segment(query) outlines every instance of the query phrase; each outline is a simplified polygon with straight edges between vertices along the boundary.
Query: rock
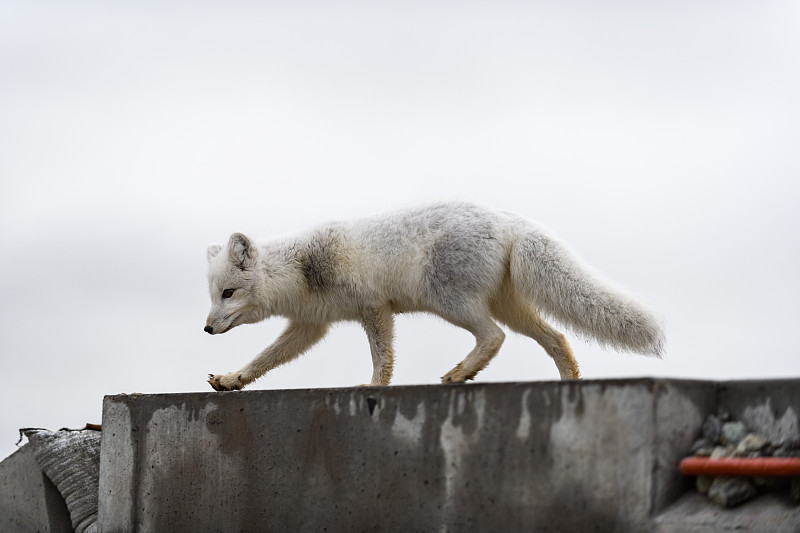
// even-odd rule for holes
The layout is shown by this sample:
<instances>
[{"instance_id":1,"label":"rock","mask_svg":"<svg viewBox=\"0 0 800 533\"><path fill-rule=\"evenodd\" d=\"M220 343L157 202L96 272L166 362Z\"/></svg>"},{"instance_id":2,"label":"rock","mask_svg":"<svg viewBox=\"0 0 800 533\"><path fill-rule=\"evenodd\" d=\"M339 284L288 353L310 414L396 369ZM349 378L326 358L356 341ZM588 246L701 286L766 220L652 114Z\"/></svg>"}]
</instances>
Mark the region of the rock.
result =
<instances>
[{"instance_id":1,"label":"rock","mask_svg":"<svg viewBox=\"0 0 800 533\"><path fill-rule=\"evenodd\" d=\"M742 503L755 496L757 490L751 481L747 478L723 476L715 477L708 490L708 497L715 503L724 507L733 507Z\"/></svg>"},{"instance_id":2,"label":"rock","mask_svg":"<svg viewBox=\"0 0 800 533\"><path fill-rule=\"evenodd\" d=\"M712 483L715 477L712 476L697 476L696 481L696 487L698 492L702 494L707 494Z\"/></svg>"},{"instance_id":3,"label":"rock","mask_svg":"<svg viewBox=\"0 0 800 533\"><path fill-rule=\"evenodd\" d=\"M734 450L734 448L730 446L715 446L710 456L711 459L717 459L727 457L731 457Z\"/></svg>"},{"instance_id":4,"label":"rock","mask_svg":"<svg viewBox=\"0 0 800 533\"><path fill-rule=\"evenodd\" d=\"M704 447L697 449L694 455L696 456L703 457L709 457L713 454L714 447L708 446L710 447Z\"/></svg>"},{"instance_id":5,"label":"rock","mask_svg":"<svg viewBox=\"0 0 800 533\"><path fill-rule=\"evenodd\" d=\"M788 447L784 445L778 447L774 450L772 455L776 457L800 457L800 450Z\"/></svg>"},{"instance_id":6,"label":"rock","mask_svg":"<svg viewBox=\"0 0 800 533\"><path fill-rule=\"evenodd\" d=\"M715 444L709 442L704 438L698 438L693 444L690 449L690 455L707 457L711 455Z\"/></svg>"},{"instance_id":7,"label":"rock","mask_svg":"<svg viewBox=\"0 0 800 533\"><path fill-rule=\"evenodd\" d=\"M792 478L790 486L790 495L792 499L796 502L800 502L800 478L794 477L796 478Z\"/></svg>"},{"instance_id":8,"label":"rock","mask_svg":"<svg viewBox=\"0 0 800 533\"><path fill-rule=\"evenodd\" d=\"M751 478L751 479L757 488L763 487L769 489L777 487L779 483L780 478L774 477L762 477L756 476Z\"/></svg>"},{"instance_id":9,"label":"rock","mask_svg":"<svg viewBox=\"0 0 800 533\"><path fill-rule=\"evenodd\" d=\"M763 455L761 452L769 445L769 441L763 436L754 433L750 433L738 442L734 451L733 455L737 457L753 457Z\"/></svg>"},{"instance_id":10,"label":"rock","mask_svg":"<svg viewBox=\"0 0 800 533\"><path fill-rule=\"evenodd\" d=\"M715 444L720 440L720 436L722 427L722 421L714 415L708 415L702 425L702 436L708 443Z\"/></svg>"},{"instance_id":11,"label":"rock","mask_svg":"<svg viewBox=\"0 0 800 533\"><path fill-rule=\"evenodd\" d=\"M791 449L794 449L800 451L800 436L787 436L782 439L781 444Z\"/></svg>"},{"instance_id":12,"label":"rock","mask_svg":"<svg viewBox=\"0 0 800 533\"><path fill-rule=\"evenodd\" d=\"M731 422L727 422L722 425L721 434L721 443L724 444L736 446L748 433L745 424L736 420Z\"/></svg>"},{"instance_id":13,"label":"rock","mask_svg":"<svg viewBox=\"0 0 800 533\"><path fill-rule=\"evenodd\" d=\"M800 439L788 438L780 442L775 444L773 455L781 457L800 457Z\"/></svg>"}]
</instances>

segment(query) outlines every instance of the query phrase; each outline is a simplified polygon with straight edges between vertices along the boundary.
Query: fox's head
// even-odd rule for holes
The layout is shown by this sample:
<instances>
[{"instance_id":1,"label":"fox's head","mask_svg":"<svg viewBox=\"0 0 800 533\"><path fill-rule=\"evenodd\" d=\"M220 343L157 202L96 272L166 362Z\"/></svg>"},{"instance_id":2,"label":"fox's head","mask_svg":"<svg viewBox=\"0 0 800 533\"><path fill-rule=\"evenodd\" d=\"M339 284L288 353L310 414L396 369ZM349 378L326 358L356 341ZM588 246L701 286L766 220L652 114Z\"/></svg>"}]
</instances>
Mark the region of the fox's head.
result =
<instances>
[{"instance_id":1,"label":"fox's head","mask_svg":"<svg viewBox=\"0 0 800 533\"><path fill-rule=\"evenodd\" d=\"M263 273L259 267L259 251L246 235L239 233L234 233L225 247L218 244L209 245L207 253L209 265L209 287L212 306L208 316L204 330L211 334L223 333L238 325L257 322L264 318L258 296L262 283Z\"/></svg>"}]
</instances>

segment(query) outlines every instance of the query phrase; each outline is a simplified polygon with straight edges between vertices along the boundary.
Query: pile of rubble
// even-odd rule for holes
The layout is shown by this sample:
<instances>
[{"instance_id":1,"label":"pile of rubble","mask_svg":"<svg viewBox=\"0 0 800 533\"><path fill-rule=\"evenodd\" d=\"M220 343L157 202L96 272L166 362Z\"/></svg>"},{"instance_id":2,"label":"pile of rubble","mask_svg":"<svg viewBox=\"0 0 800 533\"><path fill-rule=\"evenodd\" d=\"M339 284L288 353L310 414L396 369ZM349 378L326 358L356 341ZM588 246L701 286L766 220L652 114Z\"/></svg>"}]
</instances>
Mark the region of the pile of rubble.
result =
<instances>
[{"instance_id":1,"label":"pile of rubble","mask_svg":"<svg viewBox=\"0 0 800 533\"><path fill-rule=\"evenodd\" d=\"M703 423L701 436L692 446L690 453L697 457L707 457L712 459L727 458L793 457L800 457L800 440L776 443L770 442L765 436L749 431L743 422L730 419L729 415L723 413L718 416L709 415ZM708 496L710 500L723 507L734 507L754 497L761 491L769 490L788 491L793 501L800 502L800 477L759 477L698 475L696 481L697 490Z\"/></svg>"}]
</instances>

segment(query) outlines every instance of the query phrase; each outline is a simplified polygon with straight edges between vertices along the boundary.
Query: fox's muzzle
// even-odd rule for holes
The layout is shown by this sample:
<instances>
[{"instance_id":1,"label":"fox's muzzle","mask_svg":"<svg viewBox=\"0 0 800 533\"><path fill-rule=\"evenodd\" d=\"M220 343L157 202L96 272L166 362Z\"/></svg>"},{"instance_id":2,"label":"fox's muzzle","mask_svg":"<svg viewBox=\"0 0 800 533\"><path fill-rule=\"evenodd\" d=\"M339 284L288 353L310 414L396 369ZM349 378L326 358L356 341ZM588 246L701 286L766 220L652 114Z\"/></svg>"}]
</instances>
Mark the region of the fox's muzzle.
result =
<instances>
[{"instance_id":1,"label":"fox's muzzle","mask_svg":"<svg viewBox=\"0 0 800 533\"><path fill-rule=\"evenodd\" d=\"M213 327L208 325L204 327L204 331L210 334L213 334L214 332Z\"/></svg>"}]
</instances>

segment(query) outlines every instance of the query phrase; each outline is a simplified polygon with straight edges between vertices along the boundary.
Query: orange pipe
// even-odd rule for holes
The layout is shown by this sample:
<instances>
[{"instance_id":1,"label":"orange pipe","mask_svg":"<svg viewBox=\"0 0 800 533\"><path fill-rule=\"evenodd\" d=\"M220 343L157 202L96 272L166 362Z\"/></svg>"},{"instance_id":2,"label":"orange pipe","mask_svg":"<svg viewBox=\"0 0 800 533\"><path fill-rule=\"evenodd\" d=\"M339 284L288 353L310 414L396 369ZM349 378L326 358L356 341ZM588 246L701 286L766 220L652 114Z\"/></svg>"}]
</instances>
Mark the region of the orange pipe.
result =
<instances>
[{"instance_id":1,"label":"orange pipe","mask_svg":"<svg viewBox=\"0 0 800 533\"><path fill-rule=\"evenodd\" d=\"M769 457L747 458L724 458L712 459L708 457L687 457L680 462L680 470L685 475L716 475L739 476L761 476L765 477L788 476L800 476L800 458Z\"/></svg>"}]
</instances>

